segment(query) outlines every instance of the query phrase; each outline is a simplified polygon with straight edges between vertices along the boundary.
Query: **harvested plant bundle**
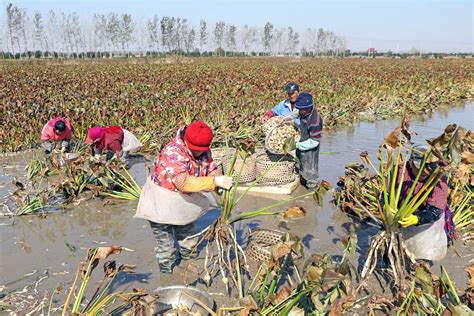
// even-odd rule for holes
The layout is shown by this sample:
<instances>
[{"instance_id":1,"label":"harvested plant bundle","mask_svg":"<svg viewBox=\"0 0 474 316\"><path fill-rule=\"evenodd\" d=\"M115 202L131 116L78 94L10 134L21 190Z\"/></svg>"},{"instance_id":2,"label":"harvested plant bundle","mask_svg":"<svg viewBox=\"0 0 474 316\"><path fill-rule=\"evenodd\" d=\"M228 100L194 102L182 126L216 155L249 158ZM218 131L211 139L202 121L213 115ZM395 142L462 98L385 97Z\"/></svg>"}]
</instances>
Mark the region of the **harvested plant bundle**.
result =
<instances>
[{"instance_id":1,"label":"harvested plant bundle","mask_svg":"<svg viewBox=\"0 0 474 316\"><path fill-rule=\"evenodd\" d=\"M474 136L471 131L455 125L448 125L445 129L443 134L435 138L426 140L431 147L432 154L438 158L443 166L443 171L446 175L449 189L448 205L453 215L453 219L459 234L469 239L474 235L474 207L473 203L474 167ZM364 220L370 219L376 223L381 223L382 218L378 210L378 197L376 193L382 191L382 181L378 174L369 171L366 166L356 163L352 163L345 166L345 175L337 182L340 188L336 194L336 204L346 213L354 214Z\"/></svg>"},{"instance_id":2,"label":"harvested plant bundle","mask_svg":"<svg viewBox=\"0 0 474 316\"><path fill-rule=\"evenodd\" d=\"M407 170L407 164L410 156L404 148L402 134L409 142L411 134L408 130L408 123L403 119L401 128L396 129L386 137L384 142L379 148L378 158L379 164L378 168L372 163L367 152L362 153L361 157L364 162L372 167L373 172L375 172L381 184L379 187L372 186L372 195L376 197L377 211L383 224L383 230L371 239L370 245L361 275L364 280L374 272L379 258L387 257L389 261L389 268L393 275L396 284L403 288L405 284L405 270L410 261L415 263L415 257L408 251L404 242L399 221L410 216L423 204L442 177L442 173L438 165L424 181L422 186L417 193L415 189L421 176L425 171L425 165L433 153L431 149L426 154L416 176L406 196L402 197L402 188ZM365 283L362 282L359 288Z\"/></svg>"}]
</instances>

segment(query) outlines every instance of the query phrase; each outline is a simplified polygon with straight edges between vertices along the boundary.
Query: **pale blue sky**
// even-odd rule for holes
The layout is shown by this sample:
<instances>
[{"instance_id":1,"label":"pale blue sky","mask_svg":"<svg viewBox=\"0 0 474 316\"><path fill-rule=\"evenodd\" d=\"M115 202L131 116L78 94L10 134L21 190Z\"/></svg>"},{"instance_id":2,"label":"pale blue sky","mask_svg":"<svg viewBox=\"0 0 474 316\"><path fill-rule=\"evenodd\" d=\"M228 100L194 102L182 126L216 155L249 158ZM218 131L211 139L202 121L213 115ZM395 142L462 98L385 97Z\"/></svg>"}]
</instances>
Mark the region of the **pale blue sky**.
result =
<instances>
[{"instance_id":1,"label":"pale blue sky","mask_svg":"<svg viewBox=\"0 0 474 316\"><path fill-rule=\"evenodd\" d=\"M293 26L300 32L309 27L329 29L346 38L350 49L355 50L364 50L371 46L380 50L405 51L413 47L425 51L439 51L450 52L455 51L474 52L473 1L423 1L419 0L405 1L376 1L336 0L332 1L284 0L242 0L238 1L224 0L219 1L213 0L138 0L134 1L84 0L80 1L54 0L15 0L10 2L26 9L31 14L35 11L46 12L50 10L67 12L76 11L86 20L95 13L107 13L112 11L118 13L131 13L137 23L144 22L156 13L159 17L164 15L186 17L193 25L198 25L200 19L207 19L210 28L220 20L240 26L246 24L263 26L267 20L277 27ZM2 11L9 1L0 0Z\"/></svg>"}]
</instances>

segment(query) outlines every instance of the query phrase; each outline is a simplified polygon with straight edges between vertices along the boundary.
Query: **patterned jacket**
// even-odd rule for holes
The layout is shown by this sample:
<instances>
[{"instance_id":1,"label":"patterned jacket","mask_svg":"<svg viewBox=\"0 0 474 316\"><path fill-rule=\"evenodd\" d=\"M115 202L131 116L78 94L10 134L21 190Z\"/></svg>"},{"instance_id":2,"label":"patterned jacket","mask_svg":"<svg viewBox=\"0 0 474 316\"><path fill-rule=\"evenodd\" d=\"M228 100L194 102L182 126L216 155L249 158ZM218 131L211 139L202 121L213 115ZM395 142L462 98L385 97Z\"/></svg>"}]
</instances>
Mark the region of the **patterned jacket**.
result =
<instances>
[{"instance_id":1,"label":"patterned jacket","mask_svg":"<svg viewBox=\"0 0 474 316\"><path fill-rule=\"evenodd\" d=\"M151 177L152 181L159 186L174 191L178 191L178 190L175 184L176 177L181 173L185 172L191 176L207 176L219 167L213 160L210 151L203 153L199 158L195 158L190 150L186 145L183 139L184 127L181 127L174 138L165 146L159 155L155 160L154 167Z\"/></svg>"}]
</instances>

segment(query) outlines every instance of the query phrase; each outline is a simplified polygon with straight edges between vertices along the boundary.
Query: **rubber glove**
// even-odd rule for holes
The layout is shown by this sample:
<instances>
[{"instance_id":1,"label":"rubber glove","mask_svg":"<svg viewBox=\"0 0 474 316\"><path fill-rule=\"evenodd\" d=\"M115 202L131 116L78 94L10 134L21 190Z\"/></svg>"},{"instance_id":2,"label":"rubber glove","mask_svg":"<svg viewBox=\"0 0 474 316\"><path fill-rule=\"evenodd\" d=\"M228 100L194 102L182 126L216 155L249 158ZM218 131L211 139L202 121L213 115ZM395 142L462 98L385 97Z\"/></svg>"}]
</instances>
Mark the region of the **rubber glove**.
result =
<instances>
[{"instance_id":1,"label":"rubber glove","mask_svg":"<svg viewBox=\"0 0 474 316\"><path fill-rule=\"evenodd\" d=\"M214 181L214 177L196 177L188 175L178 175L175 181L175 184L178 190L185 192L191 192L211 191L215 189Z\"/></svg>"},{"instance_id":2,"label":"rubber glove","mask_svg":"<svg viewBox=\"0 0 474 316\"><path fill-rule=\"evenodd\" d=\"M216 187L219 187L227 190L231 188L232 186L232 177L226 176L218 176L214 178L214 183Z\"/></svg>"},{"instance_id":3,"label":"rubber glove","mask_svg":"<svg viewBox=\"0 0 474 316\"><path fill-rule=\"evenodd\" d=\"M306 140L301 142L297 142L296 144L296 148L301 151L305 151L313 149L319 146L319 141L310 138Z\"/></svg>"},{"instance_id":4,"label":"rubber glove","mask_svg":"<svg viewBox=\"0 0 474 316\"><path fill-rule=\"evenodd\" d=\"M419 220L418 216L412 214L408 216L403 218L398 221L401 226L405 228L410 226L417 225L419 221Z\"/></svg>"}]
</instances>

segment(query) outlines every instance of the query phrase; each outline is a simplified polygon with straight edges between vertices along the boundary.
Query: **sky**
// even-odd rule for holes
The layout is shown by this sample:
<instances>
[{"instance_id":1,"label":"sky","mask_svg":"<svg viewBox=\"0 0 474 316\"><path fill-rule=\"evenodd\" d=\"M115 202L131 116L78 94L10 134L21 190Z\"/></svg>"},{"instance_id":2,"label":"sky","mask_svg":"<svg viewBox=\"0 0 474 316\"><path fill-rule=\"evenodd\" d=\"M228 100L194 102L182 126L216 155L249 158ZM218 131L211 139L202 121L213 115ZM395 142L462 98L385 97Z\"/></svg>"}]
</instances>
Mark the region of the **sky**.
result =
<instances>
[{"instance_id":1,"label":"sky","mask_svg":"<svg viewBox=\"0 0 474 316\"><path fill-rule=\"evenodd\" d=\"M90 19L94 13L130 13L138 24L145 25L146 20L156 14L160 17L165 16L186 17L192 25L198 26L200 20L205 19L210 27L220 20L240 26L245 24L263 26L268 20L276 27L285 27L290 25L301 32L308 28L320 28L329 29L347 40L348 48L354 51L361 51L373 47L380 51L407 51L414 49L424 52L474 52L474 1L444 1L410 0L391 1L381 0L377 1L337 0L330 1L306 0L242 0L238 1L226 0L137 0L133 1L89 0L78 1L74 0L14 0L10 1L0 0L3 12L7 1L24 8L32 15L36 10L43 14L51 10L69 12L75 11L85 20Z\"/></svg>"}]
</instances>

